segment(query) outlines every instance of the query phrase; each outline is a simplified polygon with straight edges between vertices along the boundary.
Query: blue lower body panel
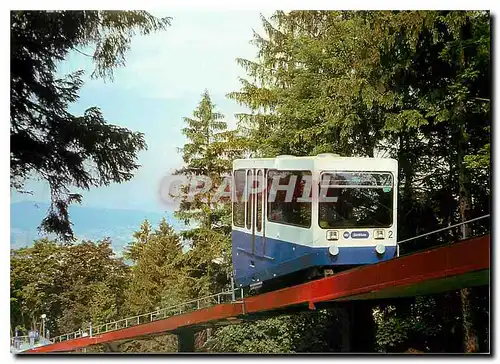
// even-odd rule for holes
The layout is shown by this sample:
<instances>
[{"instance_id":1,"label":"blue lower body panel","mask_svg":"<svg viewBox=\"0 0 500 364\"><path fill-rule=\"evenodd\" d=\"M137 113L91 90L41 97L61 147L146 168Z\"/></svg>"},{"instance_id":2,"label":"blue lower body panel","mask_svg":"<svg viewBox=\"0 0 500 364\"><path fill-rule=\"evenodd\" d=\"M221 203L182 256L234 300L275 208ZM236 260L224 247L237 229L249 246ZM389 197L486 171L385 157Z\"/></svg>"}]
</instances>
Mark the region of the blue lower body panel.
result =
<instances>
[{"instance_id":1,"label":"blue lower body panel","mask_svg":"<svg viewBox=\"0 0 500 364\"><path fill-rule=\"evenodd\" d=\"M251 234L232 230L232 255L235 280L238 286L247 286L258 281L265 281L305 269L317 266L362 265L371 264L390 259L394 257L396 250L396 246L387 246L384 254L380 255L375 252L374 246L368 247L339 247L339 254L335 257L328 253L328 247L313 248L267 237L263 239L256 235L254 244Z\"/></svg>"}]
</instances>

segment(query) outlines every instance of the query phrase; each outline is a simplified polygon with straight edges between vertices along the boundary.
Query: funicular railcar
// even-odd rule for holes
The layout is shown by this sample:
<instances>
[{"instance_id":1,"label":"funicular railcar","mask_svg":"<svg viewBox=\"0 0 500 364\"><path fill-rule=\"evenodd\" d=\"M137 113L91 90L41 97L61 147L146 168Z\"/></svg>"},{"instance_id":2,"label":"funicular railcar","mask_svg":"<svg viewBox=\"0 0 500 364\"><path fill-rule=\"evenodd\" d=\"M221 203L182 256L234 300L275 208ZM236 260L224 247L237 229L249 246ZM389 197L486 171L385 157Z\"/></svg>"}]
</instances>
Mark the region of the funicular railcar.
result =
<instances>
[{"instance_id":1,"label":"funicular railcar","mask_svg":"<svg viewBox=\"0 0 500 364\"><path fill-rule=\"evenodd\" d=\"M233 162L233 188L232 255L235 283L240 287L280 284L279 286L293 284L303 280L326 275L357 266L375 263L392 258L397 255L396 235L397 231L397 161L393 159L340 157L332 154L322 154L317 156L307 157L281 156L274 158L238 159Z\"/></svg>"}]
</instances>

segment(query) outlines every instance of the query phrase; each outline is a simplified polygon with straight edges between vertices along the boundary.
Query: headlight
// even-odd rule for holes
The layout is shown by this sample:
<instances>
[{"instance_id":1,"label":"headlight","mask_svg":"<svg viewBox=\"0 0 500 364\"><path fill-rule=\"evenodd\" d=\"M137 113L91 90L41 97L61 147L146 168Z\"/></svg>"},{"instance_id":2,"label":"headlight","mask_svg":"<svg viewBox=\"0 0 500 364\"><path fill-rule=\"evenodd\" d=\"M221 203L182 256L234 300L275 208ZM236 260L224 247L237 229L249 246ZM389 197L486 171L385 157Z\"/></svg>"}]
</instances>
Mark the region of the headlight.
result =
<instances>
[{"instance_id":1,"label":"headlight","mask_svg":"<svg viewBox=\"0 0 500 364\"><path fill-rule=\"evenodd\" d=\"M376 252L381 255L385 253L385 246L382 244L377 244L375 248Z\"/></svg>"},{"instance_id":2,"label":"headlight","mask_svg":"<svg viewBox=\"0 0 500 364\"><path fill-rule=\"evenodd\" d=\"M331 245L328 250L331 255L333 256L337 256L339 253L339 248L335 245Z\"/></svg>"},{"instance_id":3,"label":"headlight","mask_svg":"<svg viewBox=\"0 0 500 364\"><path fill-rule=\"evenodd\" d=\"M328 230L326 233L326 239L329 240L337 240L339 239L339 235L338 231L334 230Z\"/></svg>"},{"instance_id":4,"label":"headlight","mask_svg":"<svg viewBox=\"0 0 500 364\"><path fill-rule=\"evenodd\" d=\"M374 231L374 238L377 239L384 239L385 237L385 231L381 229L378 229Z\"/></svg>"}]
</instances>

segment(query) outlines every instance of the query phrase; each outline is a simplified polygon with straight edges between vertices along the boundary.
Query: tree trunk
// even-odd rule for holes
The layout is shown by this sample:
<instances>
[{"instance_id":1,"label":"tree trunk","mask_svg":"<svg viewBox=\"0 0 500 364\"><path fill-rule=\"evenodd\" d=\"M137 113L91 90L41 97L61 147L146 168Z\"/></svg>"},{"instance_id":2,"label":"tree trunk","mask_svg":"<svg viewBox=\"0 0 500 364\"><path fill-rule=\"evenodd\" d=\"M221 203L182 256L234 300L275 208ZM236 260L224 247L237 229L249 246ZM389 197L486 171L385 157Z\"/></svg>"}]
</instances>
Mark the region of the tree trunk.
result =
<instances>
[{"instance_id":1,"label":"tree trunk","mask_svg":"<svg viewBox=\"0 0 500 364\"><path fill-rule=\"evenodd\" d=\"M459 136L460 140L459 145L457 156L458 169L459 191L459 204L461 221L463 222L467 221L470 217L471 203L471 199L470 192L467 187L468 183L468 178L467 173L464 162L465 152L465 132L461 132ZM471 230L470 224L463 224L462 227L462 234L461 238L464 239L468 238L470 236Z\"/></svg>"},{"instance_id":2,"label":"tree trunk","mask_svg":"<svg viewBox=\"0 0 500 364\"><path fill-rule=\"evenodd\" d=\"M468 178L464 160L466 149L467 135L463 126L458 129L457 142L457 162L459 193L459 204L461 221L464 222L469 219L471 207L471 197L468 188ZM474 305L473 295L470 288L461 289L462 318L463 332L463 346L465 353L479 352L477 331L475 327L476 316L475 312L476 308ZM467 223L461 226L461 238L465 239L469 237L471 232L471 228Z\"/></svg>"},{"instance_id":3,"label":"tree trunk","mask_svg":"<svg viewBox=\"0 0 500 364\"><path fill-rule=\"evenodd\" d=\"M474 304L475 303L473 291L469 287L461 290L462 315L463 333L463 344L465 353L474 353L479 352L479 347L477 331L475 327L476 320L476 316L475 312L476 308Z\"/></svg>"}]
</instances>

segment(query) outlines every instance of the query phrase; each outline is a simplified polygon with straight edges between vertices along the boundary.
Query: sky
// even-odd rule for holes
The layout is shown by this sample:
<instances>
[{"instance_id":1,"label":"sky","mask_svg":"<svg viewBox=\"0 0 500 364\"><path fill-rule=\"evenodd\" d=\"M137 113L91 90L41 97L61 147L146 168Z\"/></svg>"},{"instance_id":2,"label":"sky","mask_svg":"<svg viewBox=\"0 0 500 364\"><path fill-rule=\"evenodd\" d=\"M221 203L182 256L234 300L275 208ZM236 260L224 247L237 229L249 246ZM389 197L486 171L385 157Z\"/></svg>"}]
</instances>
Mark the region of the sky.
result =
<instances>
[{"instance_id":1,"label":"sky","mask_svg":"<svg viewBox=\"0 0 500 364\"><path fill-rule=\"evenodd\" d=\"M183 117L190 116L200 100L203 90L207 88L218 111L224 114L230 128L237 127L234 114L246 110L235 102L226 98L226 94L239 89L239 77L245 77L245 72L236 62L236 58L256 59L257 48L250 43L254 30L262 34L260 12L255 10L203 11L154 11L155 16L172 16L172 25L164 32L133 38L130 51L126 54L127 66L114 71L114 82L89 79L94 66L89 58L77 52L71 53L57 70L61 74L83 69L86 75L86 82L81 91L79 100L69 108L72 113L81 114L90 106L100 107L106 120L110 123L144 133L149 150L139 153L138 163L143 167L136 171L134 179L124 183L83 191L83 206L108 208L135 209L150 211L162 211L166 209L159 197L159 184L163 176L182 165L182 158L177 148L182 147L185 140L181 132ZM31 180L26 185L26 189L33 191L34 195L21 195L15 192L11 192L11 202L26 201L50 201L50 190L44 182ZM265 16L272 14L264 11Z\"/></svg>"}]
</instances>

